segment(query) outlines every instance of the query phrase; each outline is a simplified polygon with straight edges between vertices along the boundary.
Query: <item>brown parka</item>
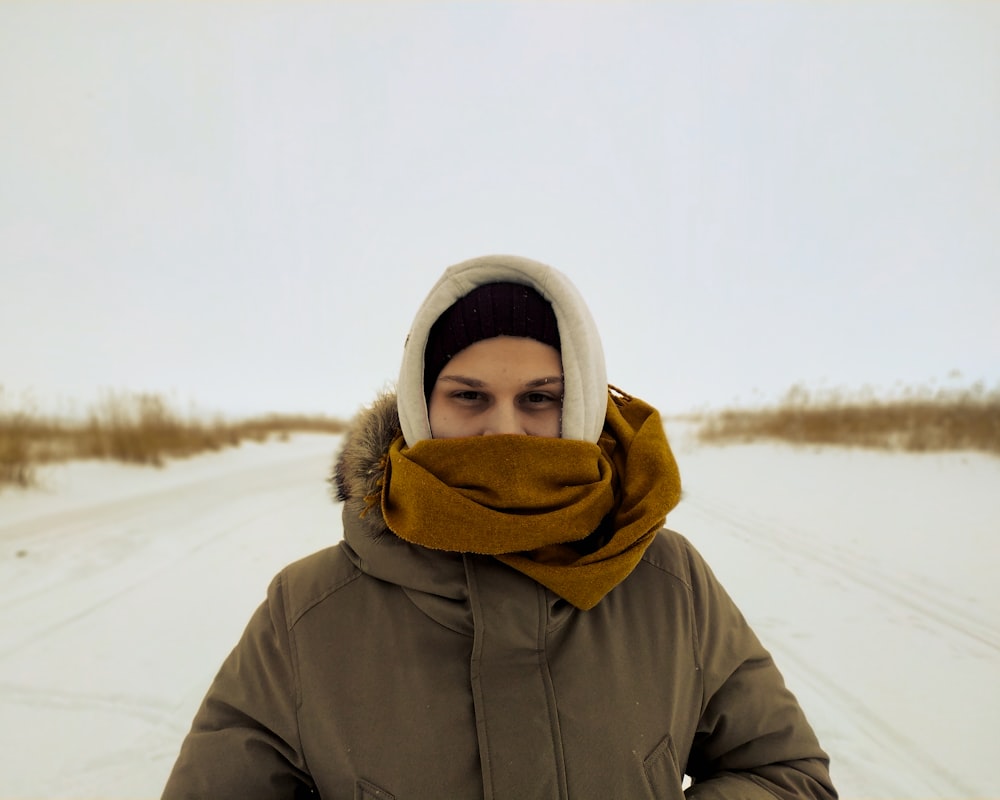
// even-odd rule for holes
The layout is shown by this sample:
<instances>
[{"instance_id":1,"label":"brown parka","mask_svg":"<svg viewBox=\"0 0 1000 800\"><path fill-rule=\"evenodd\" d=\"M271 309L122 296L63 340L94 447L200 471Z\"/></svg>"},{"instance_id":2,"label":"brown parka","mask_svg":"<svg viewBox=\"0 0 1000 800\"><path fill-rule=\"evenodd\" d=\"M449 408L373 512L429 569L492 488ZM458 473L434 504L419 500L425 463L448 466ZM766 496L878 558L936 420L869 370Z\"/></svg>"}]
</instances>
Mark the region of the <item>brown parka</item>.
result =
<instances>
[{"instance_id":1,"label":"brown parka","mask_svg":"<svg viewBox=\"0 0 1000 800\"><path fill-rule=\"evenodd\" d=\"M280 573L205 697L164 791L163 800L285 798L409 800L420 798L624 798L711 799L836 798L824 752L770 657L698 553L678 533L662 530L633 572L593 609L582 612L520 573L490 557L428 550L402 541L386 529L377 506L365 512L364 497L375 491L380 461L399 426L393 397L377 402L348 437L335 472L344 508L344 542L289 566ZM682 791L685 773L694 783Z\"/></svg>"}]
</instances>

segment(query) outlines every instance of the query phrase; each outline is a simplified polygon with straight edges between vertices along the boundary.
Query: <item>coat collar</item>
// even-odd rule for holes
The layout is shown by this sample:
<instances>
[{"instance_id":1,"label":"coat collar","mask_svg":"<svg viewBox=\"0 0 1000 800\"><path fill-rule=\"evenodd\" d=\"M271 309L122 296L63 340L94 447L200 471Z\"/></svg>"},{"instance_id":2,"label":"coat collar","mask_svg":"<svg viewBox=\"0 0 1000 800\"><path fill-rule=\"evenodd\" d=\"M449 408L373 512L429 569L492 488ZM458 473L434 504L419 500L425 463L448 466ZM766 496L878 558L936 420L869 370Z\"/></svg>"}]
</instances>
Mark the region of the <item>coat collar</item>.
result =
<instances>
[{"instance_id":1,"label":"coat collar","mask_svg":"<svg viewBox=\"0 0 1000 800\"><path fill-rule=\"evenodd\" d=\"M391 532L386 524L378 500L388 447L400 433L395 394L384 394L357 416L347 434L330 478L337 499L343 502L344 550L360 570L376 578L401 587L422 610L445 626L461 632L471 632L465 563L462 554L430 550L404 541Z\"/></svg>"}]
</instances>

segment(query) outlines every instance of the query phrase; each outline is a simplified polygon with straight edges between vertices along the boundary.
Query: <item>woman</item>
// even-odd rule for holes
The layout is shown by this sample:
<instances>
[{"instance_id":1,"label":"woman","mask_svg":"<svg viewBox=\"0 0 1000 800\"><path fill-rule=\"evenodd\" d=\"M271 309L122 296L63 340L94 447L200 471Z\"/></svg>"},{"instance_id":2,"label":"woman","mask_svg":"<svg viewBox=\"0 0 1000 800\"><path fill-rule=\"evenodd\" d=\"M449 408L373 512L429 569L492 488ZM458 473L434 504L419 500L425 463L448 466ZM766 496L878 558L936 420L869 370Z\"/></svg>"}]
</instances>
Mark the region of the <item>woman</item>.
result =
<instances>
[{"instance_id":1,"label":"woman","mask_svg":"<svg viewBox=\"0 0 1000 800\"><path fill-rule=\"evenodd\" d=\"M334 481L343 504L344 541L283 569L207 694L169 779L163 798L609 798L835 798L825 754L769 656L697 552L679 535L661 527L680 496L680 478L657 412L642 401L608 388L599 337L585 304L565 276L545 265L517 257L491 255L447 269L418 311L405 347L396 397L383 396L357 420L336 463Z\"/></svg>"}]
</instances>

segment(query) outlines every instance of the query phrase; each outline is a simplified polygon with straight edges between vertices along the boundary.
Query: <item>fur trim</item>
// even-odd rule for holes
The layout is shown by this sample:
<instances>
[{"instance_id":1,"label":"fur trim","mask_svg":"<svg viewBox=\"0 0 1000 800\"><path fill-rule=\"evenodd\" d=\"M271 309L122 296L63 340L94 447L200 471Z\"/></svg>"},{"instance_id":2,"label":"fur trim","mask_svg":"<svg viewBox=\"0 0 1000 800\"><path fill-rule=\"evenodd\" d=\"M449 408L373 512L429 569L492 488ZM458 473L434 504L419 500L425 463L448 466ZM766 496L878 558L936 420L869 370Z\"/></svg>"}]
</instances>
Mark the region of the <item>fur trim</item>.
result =
<instances>
[{"instance_id":1,"label":"fur trim","mask_svg":"<svg viewBox=\"0 0 1000 800\"><path fill-rule=\"evenodd\" d=\"M345 503L345 513L352 513L361 519L363 527L370 535L378 537L386 533L387 529L381 510L380 498L387 451L393 440L401 433L395 393L386 393L376 398L372 405L359 413L353 421L336 460L329 480L333 487L336 499Z\"/></svg>"}]
</instances>

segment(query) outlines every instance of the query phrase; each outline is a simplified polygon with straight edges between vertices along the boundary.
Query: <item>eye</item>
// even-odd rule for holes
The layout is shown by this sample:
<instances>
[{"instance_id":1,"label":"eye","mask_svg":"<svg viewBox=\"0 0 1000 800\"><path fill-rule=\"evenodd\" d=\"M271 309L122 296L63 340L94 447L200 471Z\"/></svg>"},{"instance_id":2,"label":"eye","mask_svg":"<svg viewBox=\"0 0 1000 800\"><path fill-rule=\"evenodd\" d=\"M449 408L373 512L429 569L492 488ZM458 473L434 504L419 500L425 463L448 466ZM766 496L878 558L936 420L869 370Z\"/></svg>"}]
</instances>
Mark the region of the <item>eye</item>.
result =
<instances>
[{"instance_id":1,"label":"eye","mask_svg":"<svg viewBox=\"0 0 1000 800\"><path fill-rule=\"evenodd\" d=\"M476 390L468 389L454 392L450 395L452 399L454 399L460 402L469 403L477 402L482 399L482 394Z\"/></svg>"},{"instance_id":2,"label":"eye","mask_svg":"<svg viewBox=\"0 0 1000 800\"><path fill-rule=\"evenodd\" d=\"M562 399L561 396L546 392L534 391L526 394L523 399L529 405L538 406L542 406L550 404L560 404Z\"/></svg>"}]
</instances>

